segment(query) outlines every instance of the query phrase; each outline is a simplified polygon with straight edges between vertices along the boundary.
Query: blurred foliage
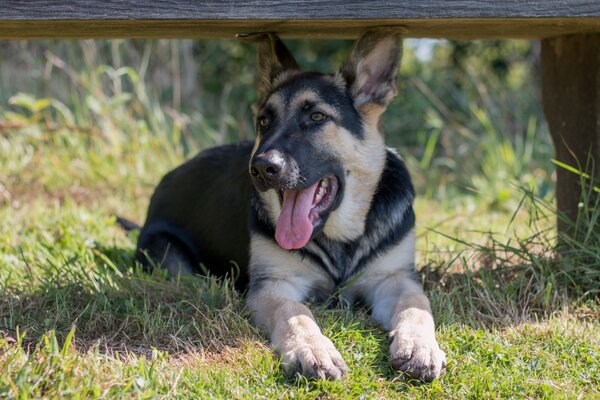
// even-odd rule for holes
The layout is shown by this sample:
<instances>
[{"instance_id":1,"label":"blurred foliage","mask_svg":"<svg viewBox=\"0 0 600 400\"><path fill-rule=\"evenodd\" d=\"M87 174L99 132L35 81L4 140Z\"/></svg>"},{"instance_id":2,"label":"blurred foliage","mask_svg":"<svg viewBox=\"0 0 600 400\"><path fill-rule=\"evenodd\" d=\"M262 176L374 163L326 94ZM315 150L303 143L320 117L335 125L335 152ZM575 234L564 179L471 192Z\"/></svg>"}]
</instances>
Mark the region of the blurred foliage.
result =
<instances>
[{"instance_id":1,"label":"blurred foliage","mask_svg":"<svg viewBox=\"0 0 600 400\"><path fill-rule=\"evenodd\" d=\"M255 46L241 41L141 40L0 42L0 110L3 126L33 125L27 129L50 130L65 126L100 134L116 146L128 140L133 131L146 130L181 148L183 155L189 156L200 148L254 136L250 104L254 101ZM552 193L551 162L552 147L542 115L537 67L538 43L522 41L454 42L407 39L401 69L399 94L384 118L389 143L397 147L408 162L420 194L429 198L469 202L469 192L480 195L469 207L489 206L511 209L519 200L518 186L526 186L542 197ZM289 46L304 69L327 72L337 71L351 47L351 41L289 41Z\"/></svg>"}]
</instances>

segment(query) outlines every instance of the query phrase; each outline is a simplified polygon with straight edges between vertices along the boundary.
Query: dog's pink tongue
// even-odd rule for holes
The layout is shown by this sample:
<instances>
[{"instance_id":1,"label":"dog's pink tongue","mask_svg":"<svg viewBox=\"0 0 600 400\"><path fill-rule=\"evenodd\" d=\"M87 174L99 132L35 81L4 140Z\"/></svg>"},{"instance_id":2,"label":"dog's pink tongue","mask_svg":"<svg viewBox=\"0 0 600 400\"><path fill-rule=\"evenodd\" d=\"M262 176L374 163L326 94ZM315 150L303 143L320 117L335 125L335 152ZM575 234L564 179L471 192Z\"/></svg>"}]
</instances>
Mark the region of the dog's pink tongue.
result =
<instances>
[{"instance_id":1,"label":"dog's pink tongue","mask_svg":"<svg viewBox=\"0 0 600 400\"><path fill-rule=\"evenodd\" d=\"M315 192L319 182L303 190L285 190L283 193L283 201L282 210L276 225L275 239L282 248L290 250L302 248L309 241L313 231L313 226L309 216Z\"/></svg>"}]
</instances>

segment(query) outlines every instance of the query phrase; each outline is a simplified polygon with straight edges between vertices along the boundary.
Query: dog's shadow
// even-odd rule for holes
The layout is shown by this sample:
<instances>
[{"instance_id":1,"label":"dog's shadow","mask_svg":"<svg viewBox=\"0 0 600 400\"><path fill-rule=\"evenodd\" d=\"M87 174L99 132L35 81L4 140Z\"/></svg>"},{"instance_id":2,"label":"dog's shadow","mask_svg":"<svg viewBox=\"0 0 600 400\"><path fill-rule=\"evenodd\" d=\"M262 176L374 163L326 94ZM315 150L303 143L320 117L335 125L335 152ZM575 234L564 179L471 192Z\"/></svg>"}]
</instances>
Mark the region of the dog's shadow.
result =
<instances>
[{"instance_id":1,"label":"dog's shadow","mask_svg":"<svg viewBox=\"0 0 600 400\"><path fill-rule=\"evenodd\" d=\"M11 340L24 333L21 344L29 349L38 343L41 337L51 331L55 332L59 342L66 337L72 327L76 326L75 341L78 349L82 351L97 347L103 352L114 353L150 354L155 349L173 354L198 351L219 352L226 348L235 347L245 341L265 341L264 337L249 323L244 307L242 294L235 290L231 282L210 277L180 277L170 280L163 271L146 272L135 262L132 249L97 245L81 259L76 258L66 259L62 265L51 262L39 268L40 275L30 277L32 285L17 285L0 288L0 335Z\"/></svg>"}]
</instances>

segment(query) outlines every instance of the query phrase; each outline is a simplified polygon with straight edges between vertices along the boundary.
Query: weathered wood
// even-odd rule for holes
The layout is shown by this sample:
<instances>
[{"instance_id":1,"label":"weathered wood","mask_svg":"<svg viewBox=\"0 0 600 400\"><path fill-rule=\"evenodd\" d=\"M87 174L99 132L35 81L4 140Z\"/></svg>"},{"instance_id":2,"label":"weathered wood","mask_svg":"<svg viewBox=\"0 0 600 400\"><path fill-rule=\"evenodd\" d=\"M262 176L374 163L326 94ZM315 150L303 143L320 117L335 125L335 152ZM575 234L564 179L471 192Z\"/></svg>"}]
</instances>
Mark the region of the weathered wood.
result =
<instances>
[{"instance_id":1,"label":"weathered wood","mask_svg":"<svg viewBox=\"0 0 600 400\"><path fill-rule=\"evenodd\" d=\"M182 0L158 1L139 0L135 1L107 0L99 1L39 0L0 0L0 38L10 39L25 38L106 38L125 37L148 38L156 37L229 38L238 33L264 31L276 31L285 37L353 37L369 26L403 26L405 37L424 37L464 39L489 38L541 38L574 33L600 32L600 0L505 0L501 1L479 0L433 0L417 2L408 0L354 0L350 1L298 0L279 1L209 0L202 1Z\"/></svg>"},{"instance_id":2,"label":"weathered wood","mask_svg":"<svg viewBox=\"0 0 600 400\"><path fill-rule=\"evenodd\" d=\"M586 168L590 154L593 158L596 177L600 177L600 34L583 34L543 40L541 56L542 68L542 89L544 110L556 150L556 158L560 161L576 168ZM558 209L564 212L572 221L577 218L581 196L580 176L559 167L557 171L557 187L556 192ZM565 232L569 226L559 219L558 223L559 231Z\"/></svg>"},{"instance_id":3,"label":"weathered wood","mask_svg":"<svg viewBox=\"0 0 600 400\"><path fill-rule=\"evenodd\" d=\"M504 0L500 1L480 0L431 0L423 1L399 0L281 0L259 1L237 0L204 0L200 1L186 0L153 1L145 0L105 0L101 1L85 0L1 0L2 14L9 19L113 19L117 20L140 19L257 19L346 19L451 18L512 18L589 17L600 16L600 3L596 0Z\"/></svg>"},{"instance_id":4,"label":"weathered wood","mask_svg":"<svg viewBox=\"0 0 600 400\"><path fill-rule=\"evenodd\" d=\"M119 20L39 20L5 21L0 14L0 39L38 39L133 38L148 39L153 38L230 39L241 33L268 32L277 32L284 38L318 38L345 39L357 37L359 33L370 27L390 26L397 27L404 37L420 38L473 39L494 39L511 38L534 39L579 33L600 32L600 18L564 19L462 19L440 20L427 19L347 20L137 20L133 21Z\"/></svg>"}]
</instances>

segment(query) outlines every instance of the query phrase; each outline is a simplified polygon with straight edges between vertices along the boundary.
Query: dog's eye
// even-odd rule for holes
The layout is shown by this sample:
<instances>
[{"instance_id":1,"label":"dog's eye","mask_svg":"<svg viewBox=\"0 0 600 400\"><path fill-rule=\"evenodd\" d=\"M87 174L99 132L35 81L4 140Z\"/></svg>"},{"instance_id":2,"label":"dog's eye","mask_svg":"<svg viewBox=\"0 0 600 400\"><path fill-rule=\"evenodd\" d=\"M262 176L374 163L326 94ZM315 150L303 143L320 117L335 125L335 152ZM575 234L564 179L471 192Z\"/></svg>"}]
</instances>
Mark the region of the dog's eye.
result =
<instances>
[{"instance_id":1,"label":"dog's eye","mask_svg":"<svg viewBox=\"0 0 600 400\"><path fill-rule=\"evenodd\" d=\"M328 118L327 117L327 116L322 113L318 112L315 112L310 115L311 120L317 122L321 122Z\"/></svg>"},{"instance_id":2,"label":"dog's eye","mask_svg":"<svg viewBox=\"0 0 600 400\"><path fill-rule=\"evenodd\" d=\"M267 127L270 123L271 122L269 118L267 117L260 117L258 120L260 127Z\"/></svg>"}]
</instances>

